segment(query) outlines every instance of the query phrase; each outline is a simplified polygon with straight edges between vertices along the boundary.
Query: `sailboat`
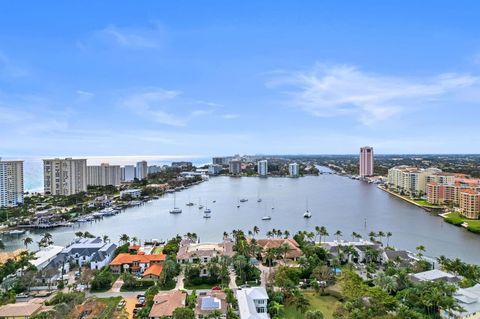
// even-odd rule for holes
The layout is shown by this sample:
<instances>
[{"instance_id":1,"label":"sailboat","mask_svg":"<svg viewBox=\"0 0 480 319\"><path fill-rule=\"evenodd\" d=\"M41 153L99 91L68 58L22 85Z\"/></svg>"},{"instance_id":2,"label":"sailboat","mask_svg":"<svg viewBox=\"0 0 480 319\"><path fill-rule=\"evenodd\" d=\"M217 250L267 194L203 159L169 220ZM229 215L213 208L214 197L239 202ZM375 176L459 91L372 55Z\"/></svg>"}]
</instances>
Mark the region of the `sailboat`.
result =
<instances>
[{"instance_id":1,"label":"sailboat","mask_svg":"<svg viewBox=\"0 0 480 319\"><path fill-rule=\"evenodd\" d=\"M258 203L262 202L262 197L261 199L258 192L257 195L257 201Z\"/></svg>"},{"instance_id":2,"label":"sailboat","mask_svg":"<svg viewBox=\"0 0 480 319\"><path fill-rule=\"evenodd\" d=\"M211 212L211 211L207 206L204 211L205 214L210 214Z\"/></svg>"},{"instance_id":3,"label":"sailboat","mask_svg":"<svg viewBox=\"0 0 480 319\"><path fill-rule=\"evenodd\" d=\"M170 213L173 214L177 214L182 213L182 209L181 208L177 208L176 205L176 193L174 193L174 205L172 210L170 210Z\"/></svg>"},{"instance_id":4,"label":"sailboat","mask_svg":"<svg viewBox=\"0 0 480 319\"><path fill-rule=\"evenodd\" d=\"M186 205L187 206L194 206L195 204L194 203L190 201L190 198L189 201Z\"/></svg>"},{"instance_id":5,"label":"sailboat","mask_svg":"<svg viewBox=\"0 0 480 319\"><path fill-rule=\"evenodd\" d=\"M307 198L306 205L306 210L304 214L303 215L304 218L308 219L312 217L312 215L308 208L308 200Z\"/></svg>"},{"instance_id":6,"label":"sailboat","mask_svg":"<svg viewBox=\"0 0 480 319\"><path fill-rule=\"evenodd\" d=\"M262 218L262 220L266 221L267 220L271 220L271 216L267 215L266 210L266 206L265 209L265 214Z\"/></svg>"},{"instance_id":7,"label":"sailboat","mask_svg":"<svg viewBox=\"0 0 480 319\"><path fill-rule=\"evenodd\" d=\"M201 200L199 198L198 209L200 210L204 208L205 207L201 204Z\"/></svg>"}]
</instances>

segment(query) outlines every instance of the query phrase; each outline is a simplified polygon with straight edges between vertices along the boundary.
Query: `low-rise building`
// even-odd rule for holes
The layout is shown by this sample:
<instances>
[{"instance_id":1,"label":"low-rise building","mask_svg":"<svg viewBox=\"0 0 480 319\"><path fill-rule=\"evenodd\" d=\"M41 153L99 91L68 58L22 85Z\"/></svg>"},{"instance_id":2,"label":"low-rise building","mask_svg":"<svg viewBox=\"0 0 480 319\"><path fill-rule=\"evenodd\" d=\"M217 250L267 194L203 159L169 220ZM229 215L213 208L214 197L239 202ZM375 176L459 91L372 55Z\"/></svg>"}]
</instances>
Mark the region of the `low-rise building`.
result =
<instances>
[{"instance_id":1,"label":"low-rise building","mask_svg":"<svg viewBox=\"0 0 480 319\"><path fill-rule=\"evenodd\" d=\"M218 164L210 164L208 168L208 174L211 175L216 175L220 174L223 169L223 166Z\"/></svg>"},{"instance_id":2,"label":"low-rise building","mask_svg":"<svg viewBox=\"0 0 480 319\"><path fill-rule=\"evenodd\" d=\"M221 291L215 291L214 290L207 292L200 292L197 297L196 307L194 311L196 318L207 318L212 312L217 311L221 314L221 318L225 318L226 316L228 305L226 299L226 294Z\"/></svg>"},{"instance_id":3,"label":"low-rise building","mask_svg":"<svg viewBox=\"0 0 480 319\"><path fill-rule=\"evenodd\" d=\"M0 307L0 319L28 319L37 314L41 312L43 307L42 303L38 300L30 300L32 301L22 303L8 304Z\"/></svg>"},{"instance_id":4,"label":"low-rise building","mask_svg":"<svg viewBox=\"0 0 480 319\"><path fill-rule=\"evenodd\" d=\"M454 284L459 282L461 281L461 277L436 269L432 269L434 270L431 270L410 275L410 279L414 282L435 281L442 281Z\"/></svg>"},{"instance_id":5,"label":"low-rise building","mask_svg":"<svg viewBox=\"0 0 480 319\"><path fill-rule=\"evenodd\" d=\"M140 254L136 254L120 253L111 261L109 265L112 273L116 274L120 274L124 272L129 272L135 275L141 276L145 275L145 271L148 278L152 278L155 276L160 276L161 270L162 269L155 265L163 265L166 256L163 254L154 254L150 255ZM152 268L149 270L150 267L154 267Z\"/></svg>"},{"instance_id":6,"label":"low-rise building","mask_svg":"<svg viewBox=\"0 0 480 319\"><path fill-rule=\"evenodd\" d=\"M246 288L240 289L236 291L236 296L238 303L238 307L239 311L240 319L268 319L270 318L267 311L268 295L264 287L254 287L250 288Z\"/></svg>"},{"instance_id":7,"label":"low-rise building","mask_svg":"<svg viewBox=\"0 0 480 319\"><path fill-rule=\"evenodd\" d=\"M279 248L285 245L289 248L288 249L285 254L285 259L296 260L303 254L298 244L294 239L290 238L270 238L268 239L259 239L256 241L259 246L262 250L262 255L264 258L268 249L273 248Z\"/></svg>"},{"instance_id":8,"label":"low-rise building","mask_svg":"<svg viewBox=\"0 0 480 319\"><path fill-rule=\"evenodd\" d=\"M64 248L61 253L65 257L66 261L74 263L79 266L83 266L86 264L90 263L91 269L100 269L107 265L112 259L117 246L115 243L105 243L101 238L97 237L98 238L77 238Z\"/></svg>"},{"instance_id":9,"label":"low-rise building","mask_svg":"<svg viewBox=\"0 0 480 319\"><path fill-rule=\"evenodd\" d=\"M468 288L459 289L455 292L454 297L458 303L458 305L465 311L440 310L440 314L441 318L448 319L480 319L480 284L476 284L475 286Z\"/></svg>"},{"instance_id":10,"label":"low-rise building","mask_svg":"<svg viewBox=\"0 0 480 319\"><path fill-rule=\"evenodd\" d=\"M181 308L186 306L186 293L182 291L166 291L158 293L154 296L153 300L153 304L150 311L149 315L149 319L158 319L168 317L172 317L173 313L177 308Z\"/></svg>"},{"instance_id":11,"label":"low-rise building","mask_svg":"<svg viewBox=\"0 0 480 319\"><path fill-rule=\"evenodd\" d=\"M129 190L124 190L120 192L120 197L122 198L126 196L129 196L133 198L137 198L141 197L141 194L142 190L140 189L127 189Z\"/></svg>"},{"instance_id":12,"label":"low-rise building","mask_svg":"<svg viewBox=\"0 0 480 319\"><path fill-rule=\"evenodd\" d=\"M187 239L181 241L178 253L177 254L177 262L184 264L187 263L198 263L201 265L205 265L213 258L231 257L234 255L233 248L233 241L229 239L225 239L222 243L195 243ZM209 274L207 267L203 267L200 272L200 276L208 276Z\"/></svg>"}]
</instances>

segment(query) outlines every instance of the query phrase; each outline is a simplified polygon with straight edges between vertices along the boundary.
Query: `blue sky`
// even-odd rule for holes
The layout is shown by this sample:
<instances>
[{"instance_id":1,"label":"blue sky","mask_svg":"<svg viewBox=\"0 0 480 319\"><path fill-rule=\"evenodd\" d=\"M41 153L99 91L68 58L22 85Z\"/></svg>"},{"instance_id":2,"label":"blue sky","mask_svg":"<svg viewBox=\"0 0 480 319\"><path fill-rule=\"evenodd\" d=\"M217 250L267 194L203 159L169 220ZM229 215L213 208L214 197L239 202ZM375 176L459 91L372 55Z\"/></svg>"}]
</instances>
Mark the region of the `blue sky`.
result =
<instances>
[{"instance_id":1,"label":"blue sky","mask_svg":"<svg viewBox=\"0 0 480 319\"><path fill-rule=\"evenodd\" d=\"M339 1L91 1L2 1L0 7L0 154L9 157L58 155L87 156L132 155L171 155L204 156L236 153L303 154L327 154L356 153L359 147L367 144L375 147L377 153L479 153L480 138L478 133L480 92L480 4L475 1Z\"/></svg>"}]
</instances>

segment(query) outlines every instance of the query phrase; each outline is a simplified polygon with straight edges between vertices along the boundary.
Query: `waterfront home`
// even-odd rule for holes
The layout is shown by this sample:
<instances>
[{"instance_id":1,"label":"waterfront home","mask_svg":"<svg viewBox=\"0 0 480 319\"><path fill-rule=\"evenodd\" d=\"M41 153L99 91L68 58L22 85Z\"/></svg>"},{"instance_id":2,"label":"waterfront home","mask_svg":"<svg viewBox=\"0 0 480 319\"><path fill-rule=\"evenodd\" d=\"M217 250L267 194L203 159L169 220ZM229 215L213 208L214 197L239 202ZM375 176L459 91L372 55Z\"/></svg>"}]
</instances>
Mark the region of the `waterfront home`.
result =
<instances>
[{"instance_id":1,"label":"waterfront home","mask_svg":"<svg viewBox=\"0 0 480 319\"><path fill-rule=\"evenodd\" d=\"M234 255L233 248L233 241L229 239L225 239L222 243L195 243L187 239L181 241L178 253L177 254L177 262L184 264L187 263L197 263L203 265L205 265L213 258L231 257ZM200 276L209 276L209 273L207 267L203 267L200 273Z\"/></svg>"},{"instance_id":2,"label":"waterfront home","mask_svg":"<svg viewBox=\"0 0 480 319\"><path fill-rule=\"evenodd\" d=\"M34 258L30 262L32 265L36 267L36 269L40 271L48 267L57 260L57 258L61 253L64 247L60 246L57 246L51 245L43 248L36 252L35 251Z\"/></svg>"},{"instance_id":3,"label":"waterfront home","mask_svg":"<svg viewBox=\"0 0 480 319\"><path fill-rule=\"evenodd\" d=\"M364 240L360 240L358 241L341 241L323 242L322 246L332 257L342 259L341 261L346 262L348 258L349 261L358 262L365 262L366 260L368 250L373 250L377 251L380 258L380 246L370 241ZM346 254L347 247L352 247L355 252L356 252L356 256Z\"/></svg>"},{"instance_id":4,"label":"waterfront home","mask_svg":"<svg viewBox=\"0 0 480 319\"><path fill-rule=\"evenodd\" d=\"M382 262L386 262L390 261L401 267L407 267L413 265L417 260L417 258L407 251L401 250L396 251L394 250L387 249L382 252Z\"/></svg>"},{"instance_id":5,"label":"waterfront home","mask_svg":"<svg viewBox=\"0 0 480 319\"><path fill-rule=\"evenodd\" d=\"M117 245L113 243L105 243L102 239L97 237L98 238L77 238L62 250L62 254L68 262L72 262L79 266L83 266L86 264L90 263L91 269L100 269L105 266L110 262L117 247Z\"/></svg>"},{"instance_id":6,"label":"waterfront home","mask_svg":"<svg viewBox=\"0 0 480 319\"><path fill-rule=\"evenodd\" d=\"M198 293L196 304L194 311L196 318L207 318L209 314L216 310L221 314L221 318L226 318L227 308L226 294L221 291L217 291L211 290L213 291L202 292Z\"/></svg>"},{"instance_id":7,"label":"waterfront home","mask_svg":"<svg viewBox=\"0 0 480 319\"><path fill-rule=\"evenodd\" d=\"M270 318L267 311L268 295L264 287L253 287L251 288L246 288L240 289L235 292L238 304L240 319L268 319Z\"/></svg>"},{"instance_id":8,"label":"waterfront home","mask_svg":"<svg viewBox=\"0 0 480 319\"><path fill-rule=\"evenodd\" d=\"M120 191L120 198L122 198L126 196L130 196L132 198L137 198L141 197L141 194L142 190L140 189L130 189L126 190Z\"/></svg>"},{"instance_id":9,"label":"waterfront home","mask_svg":"<svg viewBox=\"0 0 480 319\"><path fill-rule=\"evenodd\" d=\"M475 286L468 288L459 289L455 292L454 297L458 303L458 305L465 310L461 312L450 310L440 310L440 314L441 318L450 319L450 318L461 319L480 319L480 284L476 284Z\"/></svg>"},{"instance_id":10,"label":"waterfront home","mask_svg":"<svg viewBox=\"0 0 480 319\"><path fill-rule=\"evenodd\" d=\"M255 241L262 250L262 257L264 257L268 249L273 248L279 248L285 245L289 247L285 254L285 258L291 260L297 260L303 254L298 244L294 239L290 238L270 238L268 239L259 239Z\"/></svg>"},{"instance_id":11,"label":"waterfront home","mask_svg":"<svg viewBox=\"0 0 480 319\"><path fill-rule=\"evenodd\" d=\"M163 265L166 256L163 254L152 254L154 255L136 254L120 253L111 261L109 265L112 273L116 274L120 274L124 272L129 272L135 275L142 276L150 267L154 267L148 271L147 274L150 278L151 277L156 275L159 276L161 272L161 268L154 265Z\"/></svg>"},{"instance_id":12,"label":"waterfront home","mask_svg":"<svg viewBox=\"0 0 480 319\"><path fill-rule=\"evenodd\" d=\"M0 318L3 319L17 319L15 318L27 319L41 312L43 307L41 300L37 299L33 299L28 302L11 304L8 304L0 307Z\"/></svg>"},{"instance_id":13,"label":"waterfront home","mask_svg":"<svg viewBox=\"0 0 480 319\"><path fill-rule=\"evenodd\" d=\"M149 319L158 319L168 317L168 318L172 317L174 311L178 308L185 307L186 305L186 293L182 291L165 291L159 293L154 296L153 300L153 304L150 311L149 315Z\"/></svg>"},{"instance_id":14,"label":"waterfront home","mask_svg":"<svg viewBox=\"0 0 480 319\"><path fill-rule=\"evenodd\" d=\"M443 281L449 283L455 284L461 281L462 278L458 276L436 269L432 269L434 270L431 270L410 275L410 279L414 282L433 281Z\"/></svg>"}]
</instances>

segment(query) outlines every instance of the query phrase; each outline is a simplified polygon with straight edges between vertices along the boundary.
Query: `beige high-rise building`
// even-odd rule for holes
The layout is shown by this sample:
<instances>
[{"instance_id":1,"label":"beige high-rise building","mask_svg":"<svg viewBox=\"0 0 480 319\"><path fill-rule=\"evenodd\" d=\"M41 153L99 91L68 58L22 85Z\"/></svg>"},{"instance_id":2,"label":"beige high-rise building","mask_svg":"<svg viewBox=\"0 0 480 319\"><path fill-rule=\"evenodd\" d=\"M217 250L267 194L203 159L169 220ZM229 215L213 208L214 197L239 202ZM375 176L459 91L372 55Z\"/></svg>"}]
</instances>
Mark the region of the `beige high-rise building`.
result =
<instances>
[{"instance_id":1,"label":"beige high-rise building","mask_svg":"<svg viewBox=\"0 0 480 319\"><path fill-rule=\"evenodd\" d=\"M0 157L0 207L14 207L19 204L23 203L24 197L23 163L23 161L1 161Z\"/></svg>"},{"instance_id":2,"label":"beige high-rise building","mask_svg":"<svg viewBox=\"0 0 480 319\"><path fill-rule=\"evenodd\" d=\"M56 158L54 159L43 159L44 169L44 193L48 195L70 195L87 191L87 159L76 159L68 158L62 159Z\"/></svg>"},{"instance_id":3,"label":"beige high-rise building","mask_svg":"<svg viewBox=\"0 0 480 319\"><path fill-rule=\"evenodd\" d=\"M87 185L101 186L105 186L110 185L116 186L120 185L121 181L121 170L120 166L114 165L110 165L107 163L103 163L99 166L87 166Z\"/></svg>"},{"instance_id":4,"label":"beige high-rise building","mask_svg":"<svg viewBox=\"0 0 480 319\"><path fill-rule=\"evenodd\" d=\"M427 190L427 179L434 174L441 173L441 169L433 168L422 169L415 167L402 165L394 167L388 170L388 185L394 190L398 192L403 192L410 195L419 195L426 194Z\"/></svg>"},{"instance_id":5,"label":"beige high-rise building","mask_svg":"<svg viewBox=\"0 0 480 319\"><path fill-rule=\"evenodd\" d=\"M368 146L365 146L360 149L359 170L359 174L361 177L372 176L374 173L374 161L373 148Z\"/></svg>"}]
</instances>

